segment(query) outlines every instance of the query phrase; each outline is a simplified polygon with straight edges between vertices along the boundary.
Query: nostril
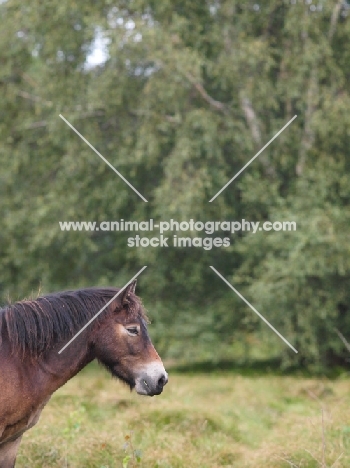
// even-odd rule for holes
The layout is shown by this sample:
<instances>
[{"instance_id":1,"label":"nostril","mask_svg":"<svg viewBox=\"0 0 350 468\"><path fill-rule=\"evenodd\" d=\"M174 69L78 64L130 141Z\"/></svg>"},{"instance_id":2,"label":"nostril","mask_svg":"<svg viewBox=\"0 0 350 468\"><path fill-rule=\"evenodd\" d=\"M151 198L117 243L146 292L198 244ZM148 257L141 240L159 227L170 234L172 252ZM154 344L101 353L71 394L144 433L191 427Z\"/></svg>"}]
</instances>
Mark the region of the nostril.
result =
<instances>
[{"instance_id":1,"label":"nostril","mask_svg":"<svg viewBox=\"0 0 350 468\"><path fill-rule=\"evenodd\" d=\"M168 381L168 379L166 375L162 375L158 380L158 386L162 388Z\"/></svg>"},{"instance_id":2,"label":"nostril","mask_svg":"<svg viewBox=\"0 0 350 468\"><path fill-rule=\"evenodd\" d=\"M158 379L158 387L162 388L164 385L164 378L162 375L162 377Z\"/></svg>"}]
</instances>

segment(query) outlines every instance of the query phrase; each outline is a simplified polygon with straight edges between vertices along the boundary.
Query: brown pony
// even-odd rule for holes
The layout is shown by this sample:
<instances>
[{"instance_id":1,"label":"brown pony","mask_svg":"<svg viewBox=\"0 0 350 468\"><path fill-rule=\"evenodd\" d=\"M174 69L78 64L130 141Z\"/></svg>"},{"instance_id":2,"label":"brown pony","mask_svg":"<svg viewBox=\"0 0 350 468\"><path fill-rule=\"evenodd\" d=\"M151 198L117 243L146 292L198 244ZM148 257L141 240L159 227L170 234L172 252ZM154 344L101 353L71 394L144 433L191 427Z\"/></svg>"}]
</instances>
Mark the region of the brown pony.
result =
<instances>
[{"instance_id":1,"label":"brown pony","mask_svg":"<svg viewBox=\"0 0 350 468\"><path fill-rule=\"evenodd\" d=\"M35 300L19 302L0 310L0 468L14 468L17 453L23 433L37 423L41 412L53 393L75 375L95 358L109 370L112 375L120 379L140 394L153 396L160 394L168 380L167 374L161 360L152 344L147 332L146 317L140 300L135 294L135 280L65 349L59 354L62 347L118 293L118 288L92 288L62 292L40 297Z\"/></svg>"}]
</instances>

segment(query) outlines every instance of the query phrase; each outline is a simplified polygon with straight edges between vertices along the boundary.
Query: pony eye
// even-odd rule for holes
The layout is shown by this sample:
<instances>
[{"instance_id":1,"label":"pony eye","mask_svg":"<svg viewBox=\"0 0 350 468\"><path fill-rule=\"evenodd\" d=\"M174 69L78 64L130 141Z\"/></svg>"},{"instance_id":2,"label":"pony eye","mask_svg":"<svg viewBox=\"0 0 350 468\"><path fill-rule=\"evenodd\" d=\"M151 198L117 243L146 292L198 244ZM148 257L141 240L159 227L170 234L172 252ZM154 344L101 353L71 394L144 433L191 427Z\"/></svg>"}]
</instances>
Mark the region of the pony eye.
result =
<instances>
[{"instance_id":1,"label":"pony eye","mask_svg":"<svg viewBox=\"0 0 350 468\"><path fill-rule=\"evenodd\" d=\"M139 334L139 328L135 326L130 326L132 327L126 327L126 329L129 335L134 336L140 335Z\"/></svg>"}]
</instances>

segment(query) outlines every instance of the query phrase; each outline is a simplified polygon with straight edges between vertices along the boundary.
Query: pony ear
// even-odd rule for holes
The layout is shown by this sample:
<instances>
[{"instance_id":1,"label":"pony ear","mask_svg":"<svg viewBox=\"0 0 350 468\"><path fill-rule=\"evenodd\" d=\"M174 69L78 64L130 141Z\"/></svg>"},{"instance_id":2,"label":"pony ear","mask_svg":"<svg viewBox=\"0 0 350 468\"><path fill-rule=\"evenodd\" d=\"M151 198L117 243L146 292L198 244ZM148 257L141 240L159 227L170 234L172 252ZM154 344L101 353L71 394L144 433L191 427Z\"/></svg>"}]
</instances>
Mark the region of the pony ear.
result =
<instances>
[{"instance_id":1,"label":"pony ear","mask_svg":"<svg viewBox=\"0 0 350 468\"><path fill-rule=\"evenodd\" d=\"M131 283L130 283L124 291L123 293L122 300L122 304L125 305L129 303L129 299L131 295L131 294L135 294L135 292L137 280L136 279Z\"/></svg>"},{"instance_id":2,"label":"pony ear","mask_svg":"<svg viewBox=\"0 0 350 468\"><path fill-rule=\"evenodd\" d=\"M135 293L137 281L137 279L136 279L130 284L131 288L131 291L134 295Z\"/></svg>"}]
</instances>

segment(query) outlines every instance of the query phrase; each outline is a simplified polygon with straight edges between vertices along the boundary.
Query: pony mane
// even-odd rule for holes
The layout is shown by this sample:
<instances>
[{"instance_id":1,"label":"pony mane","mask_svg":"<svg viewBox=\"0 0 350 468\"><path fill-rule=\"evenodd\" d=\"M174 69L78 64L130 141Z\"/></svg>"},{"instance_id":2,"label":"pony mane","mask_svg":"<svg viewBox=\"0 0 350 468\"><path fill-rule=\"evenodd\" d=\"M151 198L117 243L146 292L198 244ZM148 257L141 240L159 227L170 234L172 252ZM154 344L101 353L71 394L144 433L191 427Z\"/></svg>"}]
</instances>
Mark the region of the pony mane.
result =
<instances>
[{"instance_id":1,"label":"pony mane","mask_svg":"<svg viewBox=\"0 0 350 468\"><path fill-rule=\"evenodd\" d=\"M4 328L6 328L8 338L13 352L23 355L27 353L32 357L38 357L45 351L62 341L70 339L112 299L121 288L89 288L72 291L66 291L55 293L40 297L34 300L24 300L0 309L0 343ZM128 309L131 316L146 318L141 301L134 293L128 296ZM116 309L116 304L114 300L94 321L91 326L98 324L106 315L110 311ZM118 295L119 302L117 307L121 309L120 297Z\"/></svg>"}]
</instances>

